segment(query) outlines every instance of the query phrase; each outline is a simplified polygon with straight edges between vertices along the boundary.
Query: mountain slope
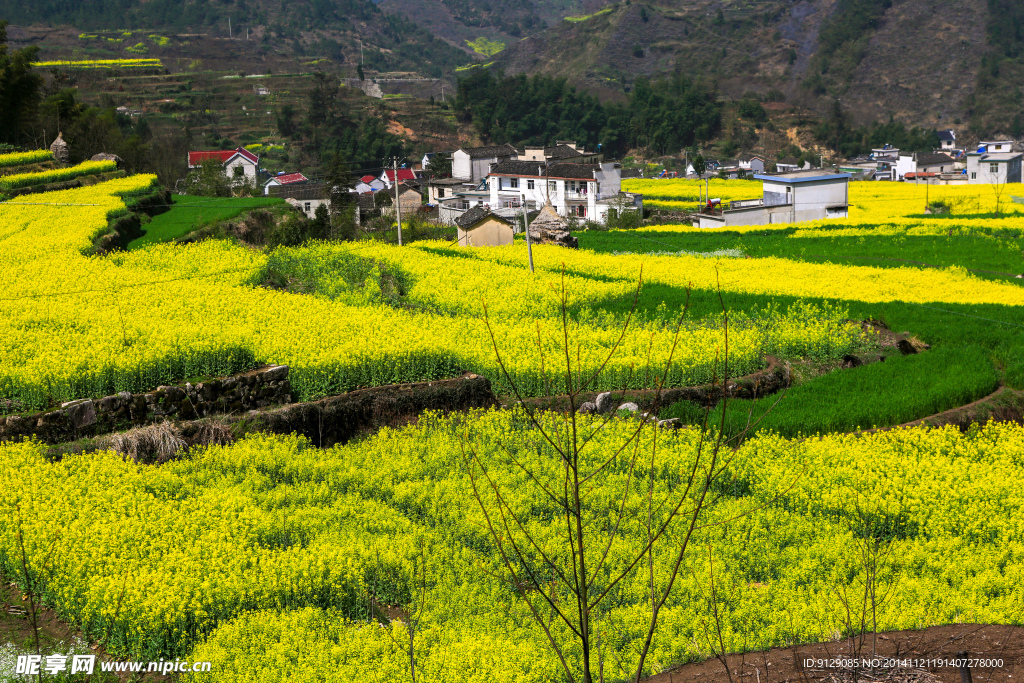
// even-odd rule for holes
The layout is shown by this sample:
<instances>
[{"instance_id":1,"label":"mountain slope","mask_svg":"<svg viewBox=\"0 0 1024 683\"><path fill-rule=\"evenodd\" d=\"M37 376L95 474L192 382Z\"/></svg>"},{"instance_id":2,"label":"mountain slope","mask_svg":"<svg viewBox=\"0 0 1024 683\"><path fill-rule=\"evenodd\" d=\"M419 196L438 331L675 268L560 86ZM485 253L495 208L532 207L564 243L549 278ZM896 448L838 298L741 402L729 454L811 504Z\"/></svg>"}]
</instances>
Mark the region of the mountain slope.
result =
<instances>
[{"instance_id":1,"label":"mountain slope","mask_svg":"<svg viewBox=\"0 0 1024 683\"><path fill-rule=\"evenodd\" d=\"M17 26L73 27L84 31L109 31L115 29L146 33L200 32L211 38L251 36L268 50L287 51L293 56L326 58L337 64L350 64L353 71L361 59L368 68L384 71L401 70L437 77L471 60L466 53L401 17L383 12L370 0L250 0L39 0L33 4L12 0L0 0L0 17Z\"/></svg>"},{"instance_id":2,"label":"mountain slope","mask_svg":"<svg viewBox=\"0 0 1024 683\"><path fill-rule=\"evenodd\" d=\"M1024 72L1024 12L1004 7L1010 0L964 0L954 4L939 0L712 0L624 0L582 21L561 21L495 55L493 67L509 73L543 73L564 78L606 98L621 98L638 76L654 77L677 71L713 82L725 98L738 98L751 91L826 112L837 97L855 122L893 119L915 125L954 126L970 123L975 132L1024 130L1020 77Z\"/></svg>"},{"instance_id":3,"label":"mountain slope","mask_svg":"<svg viewBox=\"0 0 1024 683\"><path fill-rule=\"evenodd\" d=\"M514 3L504 3L497 0L419 0L412 2L405 0L382 0L379 5L385 12L402 16L431 31L437 36L467 50L476 52L485 58L489 56L488 47L509 45L561 21L567 16L584 15L609 5L609 0L524 0ZM480 43L479 38L485 38L486 42Z\"/></svg>"}]
</instances>

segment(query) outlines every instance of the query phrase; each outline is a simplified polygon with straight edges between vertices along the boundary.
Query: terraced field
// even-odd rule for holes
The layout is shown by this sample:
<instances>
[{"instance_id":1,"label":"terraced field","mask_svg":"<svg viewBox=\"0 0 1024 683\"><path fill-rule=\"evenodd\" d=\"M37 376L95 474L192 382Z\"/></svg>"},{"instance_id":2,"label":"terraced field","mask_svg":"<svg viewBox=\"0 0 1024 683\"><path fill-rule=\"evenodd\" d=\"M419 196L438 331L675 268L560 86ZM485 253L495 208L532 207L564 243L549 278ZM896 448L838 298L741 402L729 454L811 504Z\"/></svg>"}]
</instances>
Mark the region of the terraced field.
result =
<instances>
[{"instance_id":1,"label":"terraced field","mask_svg":"<svg viewBox=\"0 0 1024 683\"><path fill-rule=\"evenodd\" d=\"M618 682L722 653L825 640L857 633L965 622L1019 624L1024 572L1020 492L1024 428L984 420L969 429L921 426L869 433L999 394L1019 402L1024 376L1024 218L976 187L947 192L953 217L923 216L924 190L905 185L854 184L852 217L843 221L715 232L675 226L580 234L581 250L534 246L535 275L527 270L525 244L472 250L424 240L402 248L374 242L320 243L266 253L224 241L154 245L98 258L81 255L131 198L151 191L151 176L31 197L32 204L0 204L0 397L9 410L47 408L64 401L274 363L290 365L296 397L305 400L365 386L476 373L489 378L505 409L419 416L418 422L320 450L301 437L248 434L233 443L194 448L161 465L139 465L106 448L49 461L41 443L0 443L0 462L10 484L0 496L0 570L116 658L211 660L214 671L182 680L254 681L406 678L414 662L418 680L517 681L583 680L586 667ZM660 406L677 430L623 414L538 413L534 423L515 399L563 394L592 374L594 391L688 386L764 369L770 356L794 378L792 388L754 402ZM572 611L582 585L591 591L586 616ZM652 603L660 597L658 628L647 643ZM661 186L686 202L691 186ZM877 598L870 613L858 601L873 590ZM587 485L575 490L566 472L578 472Z\"/></svg>"}]
</instances>

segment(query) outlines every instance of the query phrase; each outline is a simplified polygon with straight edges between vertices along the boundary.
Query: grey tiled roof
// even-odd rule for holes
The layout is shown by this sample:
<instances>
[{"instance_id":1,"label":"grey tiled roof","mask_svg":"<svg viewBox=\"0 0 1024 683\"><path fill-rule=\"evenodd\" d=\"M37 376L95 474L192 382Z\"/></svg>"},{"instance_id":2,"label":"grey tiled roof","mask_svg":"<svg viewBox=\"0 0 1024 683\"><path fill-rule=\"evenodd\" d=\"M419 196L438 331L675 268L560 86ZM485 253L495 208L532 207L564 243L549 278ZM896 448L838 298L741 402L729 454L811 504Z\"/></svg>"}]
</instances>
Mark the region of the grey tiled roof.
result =
<instances>
[{"instance_id":1,"label":"grey tiled roof","mask_svg":"<svg viewBox=\"0 0 1024 683\"><path fill-rule=\"evenodd\" d=\"M599 164L586 164L565 163L561 164L550 164L548 168L548 176L556 178L583 179L591 180L594 179L594 173L601 168Z\"/></svg>"},{"instance_id":2,"label":"grey tiled roof","mask_svg":"<svg viewBox=\"0 0 1024 683\"><path fill-rule=\"evenodd\" d=\"M566 159L585 156L578 151L566 145L556 145L558 146L545 148L544 151L546 158L553 160Z\"/></svg>"},{"instance_id":3,"label":"grey tiled roof","mask_svg":"<svg viewBox=\"0 0 1024 683\"><path fill-rule=\"evenodd\" d=\"M951 157L943 153L939 153L935 154L920 154L917 159L918 165L929 166L934 165L952 164L954 161Z\"/></svg>"},{"instance_id":4,"label":"grey tiled roof","mask_svg":"<svg viewBox=\"0 0 1024 683\"><path fill-rule=\"evenodd\" d=\"M489 158L507 156L514 156L518 155L517 149L508 143L502 145L488 146L469 148L460 148L460 150L468 154L472 158Z\"/></svg>"},{"instance_id":5,"label":"grey tiled roof","mask_svg":"<svg viewBox=\"0 0 1024 683\"><path fill-rule=\"evenodd\" d=\"M545 163L534 161L524 161L506 160L500 162L491 168L490 174L501 175L544 176Z\"/></svg>"},{"instance_id":6,"label":"grey tiled roof","mask_svg":"<svg viewBox=\"0 0 1024 683\"><path fill-rule=\"evenodd\" d=\"M516 161L508 160L497 163L489 172L493 175L528 176L537 177L547 176L554 179L576 179L593 180L595 171L600 170L601 166L597 164L557 163L546 164L535 161Z\"/></svg>"},{"instance_id":7,"label":"grey tiled roof","mask_svg":"<svg viewBox=\"0 0 1024 683\"><path fill-rule=\"evenodd\" d=\"M486 218L490 217L508 224L508 220L491 212L490 210L479 205L466 211L455 220L456 225L462 229L467 230Z\"/></svg>"}]
</instances>

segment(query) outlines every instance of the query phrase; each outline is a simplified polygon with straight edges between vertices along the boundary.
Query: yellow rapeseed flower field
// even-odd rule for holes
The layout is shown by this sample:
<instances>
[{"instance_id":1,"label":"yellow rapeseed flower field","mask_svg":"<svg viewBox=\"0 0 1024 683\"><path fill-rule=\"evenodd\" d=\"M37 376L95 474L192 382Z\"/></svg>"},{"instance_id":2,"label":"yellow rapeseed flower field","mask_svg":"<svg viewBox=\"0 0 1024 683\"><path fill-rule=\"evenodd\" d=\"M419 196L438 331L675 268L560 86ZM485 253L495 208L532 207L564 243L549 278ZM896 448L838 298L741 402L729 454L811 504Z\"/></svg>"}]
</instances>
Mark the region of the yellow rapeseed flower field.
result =
<instances>
[{"instance_id":1,"label":"yellow rapeseed flower field","mask_svg":"<svg viewBox=\"0 0 1024 683\"><path fill-rule=\"evenodd\" d=\"M299 253L314 264L337 249L409 271L413 281L408 309L389 306L365 292L343 301L259 288L266 269L267 256L220 240L184 246L165 245L102 257L85 256L94 237L106 228L108 215L125 209L118 193L146 192L153 177L137 176L88 188L32 196L17 204L0 204L0 277L6 284L0 300L0 396L30 408L112 391L145 389L186 377L227 373L262 362L291 364L293 384L304 399L359 387L443 377L470 369L500 379L483 311L486 302L495 336L512 373L528 393L545 391L537 344L550 356L556 351L561 323L556 314L564 261L571 309L576 313L572 333L582 346L583 366L594 369L618 338L621 318L596 313L591 305L605 301L629 301L644 260L611 258L538 247L539 275L531 277L520 261L521 246L473 254L441 244L403 248L368 245L313 246ZM845 353L855 341L856 331L842 322L843 310L801 311L794 315L775 311L762 320L735 325L730 341L731 373L738 374L761 367L764 353L797 346L827 356ZM664 324L674 311L656 320L640 320L599 382L599 387L650 385L651 374L667 357L671 331ZM702 383L721 371L724 337L719 320L688 324L669 375L672 384ZM651 275L683 286L690 280L703 285L710 274L694 272L681 278L656 264L649 264Z\"/></svg>"},{"instance_id":2,"label":"yellow rapeseed flower field","mask_svg":"<svg viewBox=\"0 0 1024 683\"><path fill-rule=\"evenodd\" d=\"M396 620L383 627L370 621L379 605L410 605L425 575L417 656L424 680L507 680L528 683L557 679L558 665L503 571L486 532L461 459L465 441L494 464L490 474L505 491L510 509L529 523L542 543L551 545L559 517L539 514L545 503L520 470L501 455L508 446L539 462L553 455L514 411L488 411L450 417L423 415L418 425L321 451L300 438L254 435L232 446L204 448L159 467L135 465L105 451L48 462L40 444L0 444L0 462L6 485L0 496L0 565L8 576L20 574L17 517L38 592L63 618L122 657L179 657L214 663L202 681L346 680L371 670L400 675L407 659L401 648L405 627ZM701 631L706 616L711 547L727 649L760 648L831 637L845 622L836 590L856 590L865 575L855 546L865 523L895 539L882 575L890 595L878 611L879 630L914 628L957 621L1006 623L1018 618L1024 583L1024 502L1018 483L1024 475L1024 427L992 424L978 430L914 428L861 436L830 435L808 440L762 435L747 442L732 456L722 492L706 510L684 573L665 608L649 662L651 674L670 664L709 655ZM646 569L629 575L597 619L601 629L615 625L611 662L632 654L642 638L649 587ZM698 448L695 430L659 435L656 495L675 485ZM596 525L628 483L625 467L596 482L586 500ZM635 426L633 421L615 420L598 432L584 456L592 467ZM643 525L631 519L610 554L608 573L628 558L627 546L643 540ZM656 576L664 576L672 557L668 550L655 556ZM567 644L572 637L556 624L553 636ZM640 439L642 451L652 446L650 433ZM647 482L646 465L635 476Z\"/></svg>"}]
</instances>

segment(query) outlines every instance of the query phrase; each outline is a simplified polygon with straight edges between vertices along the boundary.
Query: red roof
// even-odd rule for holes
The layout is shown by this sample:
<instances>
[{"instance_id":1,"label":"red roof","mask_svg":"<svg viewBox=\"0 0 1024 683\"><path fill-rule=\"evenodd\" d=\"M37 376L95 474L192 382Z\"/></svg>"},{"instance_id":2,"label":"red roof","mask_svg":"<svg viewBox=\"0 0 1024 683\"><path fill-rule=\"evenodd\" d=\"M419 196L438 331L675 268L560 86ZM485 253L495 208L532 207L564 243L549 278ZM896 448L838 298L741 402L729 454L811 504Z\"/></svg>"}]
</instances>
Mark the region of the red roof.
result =
<instances>
[{"instance_id":1,"label":"red roof","mask_svg":"<svg viewBox=\"0 0 1024 683\"><path fill-rule=\"evenodd\" d=\"M398 169L398 176L399 182L409 180L415 180L416 178L414 171L410 169ZM393 169L384 171L389 182L394 182L395 176L395 171Z\"/></svg>"},{"instance_id":2,"label":"red roof","mask_svg":"<svg viewBox=\"0 0 1024 683\"><path fill-rule=\"evenodd\" d=\"M302 173L292 173L283 175L275 176L271 180L275 181L282 185L301 183L309 180Z\"/></svg>"},{"instance_id":3,"label":"red roof","mask_svg":"<svg viewBox=\"0 0 1024 683\"><path fill-rule=\"evenodd\" d=\"M257 165L259 161L259 157L243 147L239 147L234 151L239 154L248 160Z\"/></svg>"},{"instance_id":4,"label":"red roof","mask_svg":"<svg viewBox=\"0 0 1024 683\"><path fill-rule=\"evenodd\" d=\"M199 151L189 152L188 157L188 165L191 167L197 166L205 161L212 160L217 160L224 164L230 158L236 154L235 150L217 150L213 151Z\"/></svg>"},{"instance_id":5,"label":"red roof","mask_svg":"<svg viewBox=\"0 0 1024 683\"><path fill-rule=\"evenodd\" d=\"M200 151L189 152L188 157L188 161L189 167L195 167L208 160L215 159L222 163L226 163L234 156L239 155L254 164L258 164L258 157L248 150L243 147L239 147L234 150L222 150Z\"/></svg>"},{"instance_id":6,"label":"red roof","mask_svg":"<svg viewBox=\"0 0 1024 683\"><path fill-rule=\"evenodd\" d=\"M375 176L370 175L366 175L361 178L361 182L368 184L377 179Z\"/></svg>"}]
</instances>

